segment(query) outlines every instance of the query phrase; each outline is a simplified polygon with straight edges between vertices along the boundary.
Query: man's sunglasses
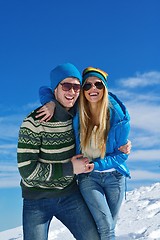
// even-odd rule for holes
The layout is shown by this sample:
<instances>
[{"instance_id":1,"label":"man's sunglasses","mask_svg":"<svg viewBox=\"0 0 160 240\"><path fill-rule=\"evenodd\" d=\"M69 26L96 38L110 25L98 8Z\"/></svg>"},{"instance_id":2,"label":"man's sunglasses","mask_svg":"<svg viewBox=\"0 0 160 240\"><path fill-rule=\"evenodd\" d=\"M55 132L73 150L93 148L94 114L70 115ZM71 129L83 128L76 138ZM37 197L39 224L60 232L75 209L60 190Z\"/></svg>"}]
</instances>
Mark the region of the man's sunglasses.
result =
<instances>
[{"instance_id":1,"label":"man's sunglasses","mask_svg":"<svg viewBox=\"0 0 160 240\"><path fill-rule=\"evenodd\" d=\"M86 91L87 91L93 87L91 86L95 86L98 90L99 88L99 90L104 88L104 86L102 82L96 81L98 82L92 83L85 83L83 86L83 90Z\"/></svg>"},{"instance_id":2,"label":"man's sunglasses","mask_svg":"<svg viewBox=\"0 0 160 240\"><path fill-rule=\"evenodd\" d=\"M72 89L73 87L74 92L79 92L81 87L81 85L80 84L76 84L65 82L64 83L60 83L62 86L62 90L64 91L68 91Z\"/></svg>"}]
</instances>

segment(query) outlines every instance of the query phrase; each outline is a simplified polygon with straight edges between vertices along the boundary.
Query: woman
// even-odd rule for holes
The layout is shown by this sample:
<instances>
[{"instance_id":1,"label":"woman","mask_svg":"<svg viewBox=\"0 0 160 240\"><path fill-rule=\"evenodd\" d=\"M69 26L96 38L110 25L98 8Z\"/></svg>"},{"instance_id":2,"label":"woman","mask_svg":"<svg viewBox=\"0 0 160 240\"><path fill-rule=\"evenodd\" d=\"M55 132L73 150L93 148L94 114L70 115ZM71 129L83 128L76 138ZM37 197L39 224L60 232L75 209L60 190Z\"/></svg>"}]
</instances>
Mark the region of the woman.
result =
<instances>
[{"instance_id":1,"label":"woman","mask_svg":"<svg viewBox=\"0 0 160 240\"><path fill-rule=\"evenodd\" d=\"M119 210L124 196L125 188L125 178L130 176L129 171L125 163L128 155L123 153L118 150L119 146L126 144L130 128L129 123L129 116L125 107L117 97L110 93L108 93L107 84L107 73L96 68L88 67L83 72L82 90L80 95L79 104L80 137L76 136L77 146L80 144L80 148L84 156L88 157L92 163L93 170L91 173L81 174L78 177L79 186L82 194L90 210L97 225L101 240L108 240L115 239L115 227Z\"/></svg>"},{"instance_id":2,"label":"woman","mask_svg":"<svg viewBox=\"0 0 160 240\"><path fill-rule=\"evenodd\" d=\"M81 153L90 160L90 168L92 172L78 175L78 181L81 192L91 212L96 223L101 240L108 240L115 239L115 228L119 211L124 196L125 188L125 177L130 177L129 171L125 162L129 156L119 151L119 147L127 143L128 136L130 127L129 122L129 115L123 103L114 95L108 91L107 82L107 78L108 74L101 70L93 67L88 67L83 72L82 76L83 80L82 85L82 90L80 94L79 105L79 117L78 113L73 120L76 138L76 146L77 154Z\"/></svg>"}]
</instances>

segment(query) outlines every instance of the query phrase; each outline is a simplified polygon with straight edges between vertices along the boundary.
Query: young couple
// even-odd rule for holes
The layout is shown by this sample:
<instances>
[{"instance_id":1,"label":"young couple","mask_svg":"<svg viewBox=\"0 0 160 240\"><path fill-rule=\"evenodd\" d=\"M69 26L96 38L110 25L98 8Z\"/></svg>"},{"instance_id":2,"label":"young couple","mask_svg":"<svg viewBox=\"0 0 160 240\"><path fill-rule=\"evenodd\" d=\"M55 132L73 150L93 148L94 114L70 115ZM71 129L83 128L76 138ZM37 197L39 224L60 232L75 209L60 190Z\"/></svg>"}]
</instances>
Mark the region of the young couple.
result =
<instances>
[{"instance_id":1,"label":"young couple","mask_svg":"<svg viewBox=\"0 0 160 240\"><path fill-rule=\"evenodd\" d=\"M51 71L51 89L47 88L41 88L41 100L42 104L49 102L47 105L33 111L29 116L25 118L19 131L18 150L18 167L22 178L21 182L23 202L23 224L24 240L44 240L48 239L48 233L50 222L54 216L62 222L71 232L76 240L108 240L115 239L115 228L117 217L123 198L125 190L125 177L130 177L129 171L126 165L126 161L132 144L127 142L129 131L129 115L123 103L114 95L108 91L107 82L107 73L99 69L91 67L84 69L82 76L73 64L67 63L58 66Z\"/></svg>"}]
</instances>

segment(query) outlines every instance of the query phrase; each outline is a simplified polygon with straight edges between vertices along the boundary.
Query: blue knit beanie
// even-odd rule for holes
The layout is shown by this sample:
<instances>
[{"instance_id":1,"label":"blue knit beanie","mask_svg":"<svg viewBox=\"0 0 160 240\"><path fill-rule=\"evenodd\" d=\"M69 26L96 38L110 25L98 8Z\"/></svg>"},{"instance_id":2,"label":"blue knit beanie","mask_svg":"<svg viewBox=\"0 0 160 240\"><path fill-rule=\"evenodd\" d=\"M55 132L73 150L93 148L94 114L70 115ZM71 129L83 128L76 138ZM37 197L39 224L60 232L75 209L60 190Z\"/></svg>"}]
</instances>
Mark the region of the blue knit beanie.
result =
<instances>
[{"instance_id":1,"label":"blue knit beanie","mask_svg":"<svg viewBox=\"0 0 160 240\"><path fill-rule=\"evenodd\" d=\"M107 80L108 74L102 70L98 68L91 67L87 67L86 70L85 68L82 74L82 86L83 86L87 78L90 77L94 76L100 79L101 81L102 79L103 84L107 87L108 87L107 82Z\"/></svg>"},{"instance_id":2,"label":"blue knit beanie","mask_svg":"<svg viewBox=\"0 0 160 240\"><path fill-rule=\"evenodd\" d=\"M56 87L57 87L60 82L66 78L71 77L77 78L80 82L81 85L82 83L82 78L80 72L78 70L73 64L69 63L64 63L66 64L59 65L51 71L50 75L51 87L52 91L54 91Z\"/></svg>"}]
</instances>

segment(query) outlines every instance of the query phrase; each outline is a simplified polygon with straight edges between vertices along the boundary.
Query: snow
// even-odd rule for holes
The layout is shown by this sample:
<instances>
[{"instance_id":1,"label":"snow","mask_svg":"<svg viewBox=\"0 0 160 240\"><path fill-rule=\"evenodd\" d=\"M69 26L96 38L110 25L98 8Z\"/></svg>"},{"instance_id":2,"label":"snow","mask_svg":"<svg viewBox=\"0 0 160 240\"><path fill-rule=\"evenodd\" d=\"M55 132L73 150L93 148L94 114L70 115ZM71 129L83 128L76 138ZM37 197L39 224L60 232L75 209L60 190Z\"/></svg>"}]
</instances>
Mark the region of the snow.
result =
<instances>
[{"instance_id":1,"label":"snow","mask_svg":"<svg viewBox=\"0 0 160 240\"><path fill-rule=\"evenodd\" d=\"M116 229L116 236L117 236L116 240L130 240L134 239L149 240L160 240L160 183L156 183L152 185L145 187L141 187L132 191L127 192L127 196L122 205ZM74 239L73 237L66 227L59 221L55 218L53 218L50 228L49 236L49 240L70 240ZM1 232L0 233L0 240L22 240L22 226L16 228Z\"/></svg>"}]
</instances>

